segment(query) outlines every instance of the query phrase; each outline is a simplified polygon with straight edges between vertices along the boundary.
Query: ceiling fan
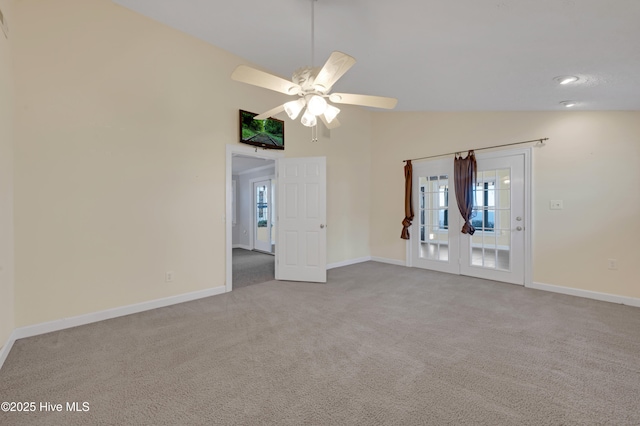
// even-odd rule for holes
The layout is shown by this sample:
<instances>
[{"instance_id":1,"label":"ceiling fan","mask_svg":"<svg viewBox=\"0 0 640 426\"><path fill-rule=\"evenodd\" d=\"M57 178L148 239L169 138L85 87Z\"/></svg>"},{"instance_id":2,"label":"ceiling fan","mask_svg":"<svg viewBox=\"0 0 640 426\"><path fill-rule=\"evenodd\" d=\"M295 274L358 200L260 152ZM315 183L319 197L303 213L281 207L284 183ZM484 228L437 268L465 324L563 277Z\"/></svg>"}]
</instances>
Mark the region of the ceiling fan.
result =
<instances>
[{"instance_id":1,"label":"ceiling fan","mask_svg":"<svg viewBox=\"0 0 640 426\"><path fill-rule=\"evenodd\" d=\"M307 127L316 127L318 116L329 130L340 125L337 116L341 110L327 101L337 104L347 104L387 109L393 109L397 103L397 99L386 97L345 93L330 93L332 87L356 62L355 58L335 50L321 68L309 66L301 68L295 71L290 81L275 75L244 65L238 66L232 74L232 79L241 82L268 89L296 97L296 99L285 103L261 114L257 115L254 119L262 120L273 116L285 111L293 121L305 109L300 122ZM314 48L314 11L313 4L318 0L312 0L312 59Z\"/></svg>"}]
</instances>

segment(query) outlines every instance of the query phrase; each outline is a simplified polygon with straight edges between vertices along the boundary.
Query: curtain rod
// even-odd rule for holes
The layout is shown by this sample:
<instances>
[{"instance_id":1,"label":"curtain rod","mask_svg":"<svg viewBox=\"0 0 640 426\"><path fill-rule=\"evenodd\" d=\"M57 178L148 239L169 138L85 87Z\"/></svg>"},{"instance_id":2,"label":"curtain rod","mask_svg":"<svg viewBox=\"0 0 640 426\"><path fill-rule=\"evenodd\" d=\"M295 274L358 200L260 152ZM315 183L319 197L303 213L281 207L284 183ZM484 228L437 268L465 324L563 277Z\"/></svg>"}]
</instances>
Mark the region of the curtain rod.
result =
<instances>
[{"instance_id":1,"label":"curtain rod","mask_svg":"<svg viewBox=\"0 0 640 426\"><path fill-rule=\"evenodd\" d=\"M537 139L525 141L511 143L493 146L475 149L472 151L477 151L481 150L490 149L521 144L536 142L542 144L550 138L540 138L542 139ZM410 161L414 161L432 158L445 156L457 154L462 151L460 151L444 154L430 156L411 159ZM409 161L410 160L403 160L403 162Z\"/></svg>"}]
</instances>

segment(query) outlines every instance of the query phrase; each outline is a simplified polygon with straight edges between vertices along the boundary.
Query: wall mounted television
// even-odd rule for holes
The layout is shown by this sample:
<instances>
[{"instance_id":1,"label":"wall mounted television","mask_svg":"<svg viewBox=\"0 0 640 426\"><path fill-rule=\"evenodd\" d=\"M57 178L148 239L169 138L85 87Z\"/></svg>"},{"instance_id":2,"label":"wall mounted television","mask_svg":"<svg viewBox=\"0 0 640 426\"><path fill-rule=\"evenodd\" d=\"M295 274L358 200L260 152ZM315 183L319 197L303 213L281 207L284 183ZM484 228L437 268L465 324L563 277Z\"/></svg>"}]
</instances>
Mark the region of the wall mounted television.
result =
<instances>
[{"instance_id":1,"label":"wall mounted television","mask_svg":"<svg viewBox=\"0 0 640 426\"><path fill-rule=\"evenodd\" d=\"M279 119L271 118L263 120L255 120L252 118L259 114L241 110L239 112L239 125L240 143L243 143L268 149L277 149L284 150L284 121Z\"/></svg>"}]
</instances>

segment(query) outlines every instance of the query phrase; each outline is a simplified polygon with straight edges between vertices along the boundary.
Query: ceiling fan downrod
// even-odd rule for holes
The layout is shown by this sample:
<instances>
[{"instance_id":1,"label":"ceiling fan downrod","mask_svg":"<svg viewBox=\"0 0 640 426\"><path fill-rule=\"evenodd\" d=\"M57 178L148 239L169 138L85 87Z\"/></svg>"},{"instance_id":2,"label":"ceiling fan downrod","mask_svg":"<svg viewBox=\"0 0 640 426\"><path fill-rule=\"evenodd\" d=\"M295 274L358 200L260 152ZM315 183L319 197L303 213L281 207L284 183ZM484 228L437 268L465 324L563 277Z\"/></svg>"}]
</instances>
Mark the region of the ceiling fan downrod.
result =
<instances>
[{"instance_id":1,"label":"ceiling fan downrod","mask_svg":"<svg viewBox=\"0 0 640 426\"><path fill-rule=\"evenodd\" d=\"M311 68L315 67L315 57L314 53L315 47L315 2L318 0L311 0Z\"/></svg>"},{"instance_id":2,"label":"ceiling fan downrod","mask_svg":"<svg viewBox=\"0 0 640 426\"><path fill-rule=\"evenodd\" d=\"M311 68L313 69L315 66L315 2L318 0L311 0ZM311 127L311 142L318 142L317 133L317 121L314 116L314 123ZM308 108L308 101L307 103L307 110Z\"/></svg>"}]
</instances>

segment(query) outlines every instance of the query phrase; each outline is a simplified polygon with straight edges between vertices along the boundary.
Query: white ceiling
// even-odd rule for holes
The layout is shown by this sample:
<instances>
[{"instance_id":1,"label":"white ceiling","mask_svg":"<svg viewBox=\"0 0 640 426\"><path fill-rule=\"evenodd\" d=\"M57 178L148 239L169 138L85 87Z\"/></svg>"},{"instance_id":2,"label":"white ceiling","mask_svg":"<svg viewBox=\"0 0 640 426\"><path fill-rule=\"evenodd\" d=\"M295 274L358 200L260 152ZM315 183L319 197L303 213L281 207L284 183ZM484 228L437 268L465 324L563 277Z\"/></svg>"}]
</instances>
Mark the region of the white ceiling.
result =
<instances>
[{"instance_id":1,"label":"white ceiling","mask_svg":"<svg viewBox=\"0 0 640 426\"><path fill-rule=\"evenodd\" d=\"M359 62L333 87L335 91L397 97L398 111L564 110L559 101L577 100L576 110L640 110L640 0L317 0L315 4L315 65L320 66L334 49L353 55ZM113 0L121 5L209 42L289 80L293 70L311 63L311 0ZM573 86L560 86L552 79L560 75L577 75L581 80Z\"/></svg>"}]
</instances>

